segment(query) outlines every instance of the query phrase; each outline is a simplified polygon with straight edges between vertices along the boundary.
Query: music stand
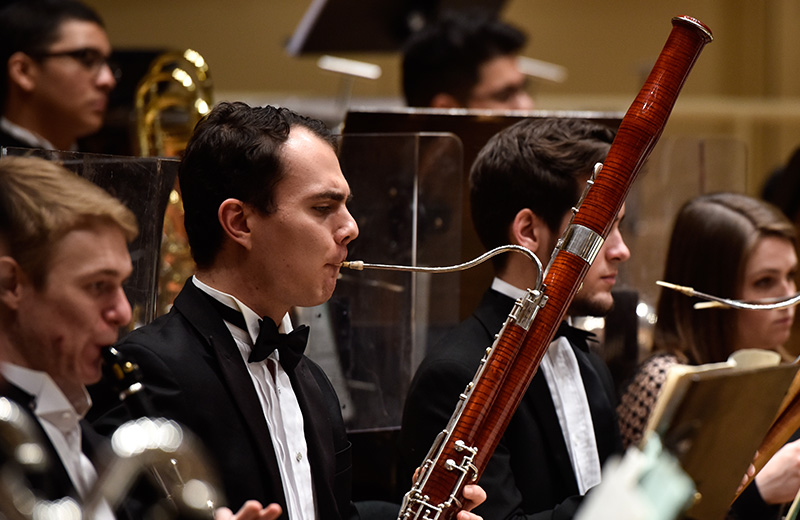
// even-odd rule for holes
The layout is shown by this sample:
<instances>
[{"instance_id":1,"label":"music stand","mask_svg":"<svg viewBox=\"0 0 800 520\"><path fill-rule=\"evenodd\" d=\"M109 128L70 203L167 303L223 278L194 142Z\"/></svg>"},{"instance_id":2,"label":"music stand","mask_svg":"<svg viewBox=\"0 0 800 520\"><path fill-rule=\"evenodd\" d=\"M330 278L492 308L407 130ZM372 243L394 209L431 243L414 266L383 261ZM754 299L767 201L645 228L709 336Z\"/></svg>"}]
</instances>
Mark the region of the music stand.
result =
<instances>
[{"instance_id":1,"label":"music stand","mask_svg":"<svg viewBox=\"0 0 800 520\"><path fill-rule=\"evenodd\" d=\"M376 1L350 0L313 0L286 46L288 54L292 56L317 53L372 52L397 52L412 32L419 29L428 21L433 20L441 11L479 7L497 16L506 0L384 0Z\"/></svg>"}]
</instances>

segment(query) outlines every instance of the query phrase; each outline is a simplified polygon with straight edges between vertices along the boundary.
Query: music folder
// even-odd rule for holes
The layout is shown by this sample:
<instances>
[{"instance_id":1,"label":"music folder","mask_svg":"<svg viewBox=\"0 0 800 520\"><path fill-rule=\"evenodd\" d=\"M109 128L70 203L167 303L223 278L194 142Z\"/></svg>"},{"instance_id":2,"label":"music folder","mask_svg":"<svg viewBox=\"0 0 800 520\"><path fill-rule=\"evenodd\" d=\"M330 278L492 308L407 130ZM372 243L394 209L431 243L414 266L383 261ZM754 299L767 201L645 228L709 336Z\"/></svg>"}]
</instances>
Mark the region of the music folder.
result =
<instances>
[{"instance_id":1,"label":"music folder","mask_svg":"<svg viewBox=\"0 0 800 520\"><path fill-rule=\"evenodd\" d=\"M774 352L747 350L735 353L728 362L696 366L679 365L670 370L646 429L657 433L665 447L673 453L697 487L697 499L685 516L696 520L720 520L724 518L749 466L753 460L757 449L770 427L798 369L797 364L778 364L780 357Z\"/></svg>"}]
</instances>

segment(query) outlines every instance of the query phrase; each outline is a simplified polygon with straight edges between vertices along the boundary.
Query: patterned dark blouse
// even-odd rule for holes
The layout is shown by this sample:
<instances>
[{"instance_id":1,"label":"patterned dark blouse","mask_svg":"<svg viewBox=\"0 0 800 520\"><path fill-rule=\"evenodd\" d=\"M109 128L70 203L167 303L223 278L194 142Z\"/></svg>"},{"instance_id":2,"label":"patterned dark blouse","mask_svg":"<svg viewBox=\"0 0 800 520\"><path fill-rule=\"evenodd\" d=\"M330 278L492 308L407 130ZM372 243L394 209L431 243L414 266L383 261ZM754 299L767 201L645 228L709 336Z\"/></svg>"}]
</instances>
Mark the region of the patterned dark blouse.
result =
<instances>
[{"instance_id":1,"label":"patterned dark blouse","mask_svg":"<svg viewBox=\"0 0 800 520\"><path fill-rule=\"evenodd\" d=\"M676 356L664 353L655 355L643 362L621 396L617 410L621 436L624 448L637 444L641 439L658 396L665 381L668 369L673 366L679 364Z\"/></svg>"}]
</instances>

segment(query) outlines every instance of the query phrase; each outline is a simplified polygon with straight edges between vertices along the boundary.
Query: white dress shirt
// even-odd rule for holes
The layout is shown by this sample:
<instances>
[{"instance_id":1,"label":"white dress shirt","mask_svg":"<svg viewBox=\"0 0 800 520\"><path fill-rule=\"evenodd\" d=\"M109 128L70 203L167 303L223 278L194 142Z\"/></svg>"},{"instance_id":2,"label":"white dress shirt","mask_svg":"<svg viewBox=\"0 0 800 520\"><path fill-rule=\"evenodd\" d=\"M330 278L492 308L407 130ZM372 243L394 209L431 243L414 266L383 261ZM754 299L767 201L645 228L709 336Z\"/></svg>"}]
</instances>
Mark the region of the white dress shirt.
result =
<instances>
[{"instance_id":1,"label":"white dress shirt","mask_svg":"<svg viewBox=\"0 0 800 520\"><path fill-rule=\"evenodd\" d=\"M96 469L82 450L82 437L80 421L91 407L91 399L84 387L81 396L70 401L47 373L7 363L3 363L0 369L6 380L34 397L35 407L33 411L48 436L80 497L85 500L91 492L97 479ZM95 517L99 520L115 518L107 504L103 503L99 508Z\"/></svg>"},{"instance_id":2,"label":"white dress shirt","mask_svg":"<svg viewBox=\"0 0 800 520\"><path fill-rule=\"evenodd\" d=\"M193 277L194 284L205 293L243 314L248 330L243 330L229 322L224 321L239 349L256 391L269 429L283 484L289 517L293 520L312 520L316 519L316 501L304 430L304 419L288 375L282 367L277 349L264 361L249 363L248 359L260 330L260 316L233 296L217 290ZM289 333L293 328L287 314L278 328L280 332Z\"/></svg>"},{"instance_id":3,"label":"white dress shirt","mask_svg":"<svg viewBox=\"0 0 800 520\"><path fill-rule=\"evenodd\" d=\"M562 336L551 342L539 366L548 384L564 439L567 447L580 494L584 495L590 488L601 482L601 469L592 419L588 401L575 354L568 340ZM527 292L495 277L491 288L516 300L524 296Z\"/></svg>"}]
</instances>

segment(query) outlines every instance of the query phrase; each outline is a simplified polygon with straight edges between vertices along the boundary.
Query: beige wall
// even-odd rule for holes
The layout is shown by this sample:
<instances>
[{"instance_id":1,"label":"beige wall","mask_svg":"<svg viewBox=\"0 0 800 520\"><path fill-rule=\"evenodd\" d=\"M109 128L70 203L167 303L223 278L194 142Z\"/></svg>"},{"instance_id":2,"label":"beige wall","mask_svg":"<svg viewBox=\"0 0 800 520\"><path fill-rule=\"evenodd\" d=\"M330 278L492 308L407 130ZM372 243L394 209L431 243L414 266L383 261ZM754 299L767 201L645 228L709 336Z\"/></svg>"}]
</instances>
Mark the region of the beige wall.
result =
<instances>
[{"instance_id":1,"label":"beige wall","mask_svg":"<svg viewBox=\"0 0 800 520\"><path fill-rule=\"evenodd\" d=\"M797 75L781 73L781 57L769 54L771 47L791 48L781 42L791 35L799 6L790 0L751 1L741 0L674 0L655 2L572 0L508 0L502 16L530 33L527 55L565 65L571 74L565 84L543 90L565 94L618 94L636 91L669 32L671 16L686 14L696 17L711 27L717 39L705 52L685 91L691 94L762 95L797 86ZM194 47L210 61L219 91L291 92L310 95L335 95L338 79L315 68L315 57L291 58L282 49L310 2L294 0L189 0L121 2L117 0L88 0L105 18L113 44L119 47ZM397 55L365 54L351 57L381 64L385 74L377 82L360 81L358 95L398 96ZM792 45L790 58L796 58L799 51Z\"/></svg>"},{"instance_id":2,"label":"beige wall","mask_svg":"<svg viewBox=\"0 0 800 520\"><path fill-rule=\"evenodd\" d=\"M785 161L800 139L800 107L797 103L800 75L795 73L800 53L800 36L795 26L800 17L800 4L794 0L668 0L656 2L635 2L631 0L508 0L502 17L526 30L531 38L524 54L568 67L569 77L564 84L538 86L538 100L540 108L561 108L625 110L635 96L670 32L672 16L687 14L704 21L713 31L716 39L703 52L684 89L665 134L726 135L745 141L748 151L748 191L757 191L766 172ZM196 48L210 64L218 99L241 98L252 101L302 105L309 98L324 103L337 97L341 83L336 75L317 69L315 56L292 58L282 48L310 3L297 0L173 0L167 3L160 0L88 0L105 18L113 45L119 48ZM377 81L357 80L352 93L359 103L399 103L398 55L363 54L346 56L382 65L384 75Z\"/></svg>"}]
</instances>

